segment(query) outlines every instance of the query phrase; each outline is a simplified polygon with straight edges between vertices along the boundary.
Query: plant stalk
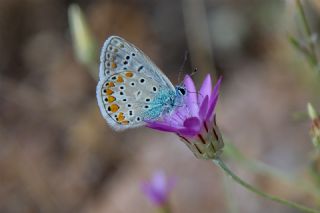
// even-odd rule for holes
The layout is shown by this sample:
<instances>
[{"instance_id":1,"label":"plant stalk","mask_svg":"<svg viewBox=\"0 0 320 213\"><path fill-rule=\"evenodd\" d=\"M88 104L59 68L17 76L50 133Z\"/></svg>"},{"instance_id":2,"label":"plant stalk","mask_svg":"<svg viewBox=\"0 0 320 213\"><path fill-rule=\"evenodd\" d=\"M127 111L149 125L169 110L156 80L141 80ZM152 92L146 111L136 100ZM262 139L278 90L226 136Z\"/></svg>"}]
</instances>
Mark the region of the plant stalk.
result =
<instances>
[{"instance_id":1,"label":"plant stalk","mask_svg":"<svg viewBox=\"0 0 320 213\"><path fill-rule=\"evenodd\" d=\"M297 209L303 212L310 213L319 213L320 211L320 210L313 209L297 203L283 199L278 197L264 192L249 184L243 180L231 171L223 161L219 158L213 160L214 163L219 167L230 177L236 182L248 190L256 194L268 199L287 206L290 207Z\"/></svg>"}]
</instances>

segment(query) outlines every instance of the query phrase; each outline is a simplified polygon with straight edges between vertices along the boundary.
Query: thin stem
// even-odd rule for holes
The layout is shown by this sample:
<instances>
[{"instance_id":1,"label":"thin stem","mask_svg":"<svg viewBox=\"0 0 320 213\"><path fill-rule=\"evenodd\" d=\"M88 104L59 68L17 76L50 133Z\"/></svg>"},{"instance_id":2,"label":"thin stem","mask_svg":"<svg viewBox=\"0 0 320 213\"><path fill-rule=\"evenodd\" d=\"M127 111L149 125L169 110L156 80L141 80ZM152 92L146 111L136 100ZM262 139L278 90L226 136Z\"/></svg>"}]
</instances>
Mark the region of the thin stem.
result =
<instances>
[{"instance_id":1,"label":"thin stem","mask_svg":"<svg viewBox=\"0 0 320 213\"><path fill-rule=\"evenodd\" d=\"M307 47L303 44L297 39L294 37L290 35L288 35L288 40L294 48L295 48L303 54L304 54L309 63L313 66L316 66L317 63L315 59L317 58L315 57L314 57L312 52L309 51L308 47Z\"/></svg>"},{"instance_id":2,"label":"thin stem","mask_svg":"<svg viewBox=\"0 0 320 213\"><path fill-rule=\"evenodd\" d=\"M307 182L303 180L300 176L288 175L268 165L256 160L249 159L239 150L231 143L227 142L225 142L224 153L230 158L237 161L237 163L239 163L243 165L250 170L259 174L266 175L291 185L292 187L296 187L296 189L304 192L311 196L316 200L319 200L320 196L320 191L318 191L316 187L310 182Z\"/></svg>"},{"instance_id":3,"label":"thin stem","mask_svg":"<svg viewBox=\"0 0 320 213\"><path fill-rule=\"evenodd\" d=\"M226 165L220 158L218 158L213 160L213 162L218 166L230 177L236 182L250 191L255 193L256 194L268 199L290 207L298 209L304 212L313 213L319 213L320 211L320 210L318 210L312 209L302 205L298 204L294 202L283 199L273 195L268 194L260 190L249 184L243 180L231 171Z\"/></svg>"},{"instance_id":4,"label":"thin stem","mask_svg":"<svg viewBox=\"0 0 320 213\"><path fill-rule=\"evenodd\" d=\"M169 204L170 203L165 203L167 204L162 205L159 210L159 213L172 213L171 208Z\"/></svg>"},{"instance_id":5,"label":"thin stem","mask_svg":"<svg viewBox=\"0 0 320 213\"><path fill-rule=\"evenodd\" d=\"M316 48L314 44L314 41L312 41L312 31L307 19L301 0L296 0L296 4L299 11L300 16L302 21L303 27L304 25L304 30L307 36L307 41L309 48L310 52L311 53L306 56L309 56L309 59L313 66L315 66L318 71L319 71L318 66L319 65L318 62Z\"/></svg>"},{"instance_id":6,"label":"thin stem","mask_svg":"<svg viewBox=\"0 0 320 213\"><path fill-rule=\"evenodd\" d=\"M312 32L305 14L303 6L301 2L301 0L296 0L296 3L301 17L305 31L308 36L312 36Z\"/></svg>"}]
</instances>

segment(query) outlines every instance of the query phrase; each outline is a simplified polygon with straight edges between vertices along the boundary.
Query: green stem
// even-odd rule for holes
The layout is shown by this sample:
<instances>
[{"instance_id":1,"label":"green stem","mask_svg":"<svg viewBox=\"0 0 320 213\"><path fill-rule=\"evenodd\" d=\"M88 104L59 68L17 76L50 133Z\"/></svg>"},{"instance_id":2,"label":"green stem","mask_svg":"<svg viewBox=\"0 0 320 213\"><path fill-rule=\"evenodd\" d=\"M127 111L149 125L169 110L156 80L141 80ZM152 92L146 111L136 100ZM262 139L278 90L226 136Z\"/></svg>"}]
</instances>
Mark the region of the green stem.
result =
<instances>
[{"instance_id":1,"label":"green stem","mask_svg":"<svg viewBox=\"0 0 320 213\"><path fill-rule=\"evenodd\" d=\"M251 171L252 171L259 174L268 176L273 178L291 185L290 187L296 187L296 189L301 191L302 192L306 193L311 196L316 200L320 200L320 191L309 181L304 181L300 176L288 175L268 165L256 160L249 159L239 150L232 143L228 142L225 143L224 151L225 155L241 164Z\"/></svg>"},{"instance_id":2,"label":"green stem","mask_svg":"<svg viewBox=\"0 0 320 213\"><path fill-rule=\"evenodd\" d=\"M172 213L169 203L168 203L164 204L164 205L160 207L159 212L160 213Z\"/></svg>"},{"instance_id":3,"label":"green stem","mask_svg":"<svg viewBox=\"0 0 320 213\"><path fill-rule=\"evenodd\" d=\"M223 161L219 158L215 159L212 161L218 166L230 177L236 182L250 191L255 193L256 194L268 199L279 203L290 207L298 209L304 212L313 213L319 213L320 211L320 210L318 210L312 209L307 207L288 200L282 199L276 196L268 194L258 189L244 181L230 170Z\"/></svg>"},{"instance_id":4,"label":"green stem","mask_svg":"<svg viewBox=\"0 0 320 213\"><path fill-rule=\"evenodd\" d=\"M308 39L306 40L308 41L310 54L306 55L308 56L310 61L312 64L312 65L316 67L317 71L319 71L318 67L317 66L319 65L318 62L316 48L313 41L311 40L312 38L312 31L307 19L306 15L304 11L303 4L302 6L301 0L296 0L296 4L299 11L300 16L302 21L303 27L304 25L304 30L306 34Z\"/></svg>"}]
</instances>

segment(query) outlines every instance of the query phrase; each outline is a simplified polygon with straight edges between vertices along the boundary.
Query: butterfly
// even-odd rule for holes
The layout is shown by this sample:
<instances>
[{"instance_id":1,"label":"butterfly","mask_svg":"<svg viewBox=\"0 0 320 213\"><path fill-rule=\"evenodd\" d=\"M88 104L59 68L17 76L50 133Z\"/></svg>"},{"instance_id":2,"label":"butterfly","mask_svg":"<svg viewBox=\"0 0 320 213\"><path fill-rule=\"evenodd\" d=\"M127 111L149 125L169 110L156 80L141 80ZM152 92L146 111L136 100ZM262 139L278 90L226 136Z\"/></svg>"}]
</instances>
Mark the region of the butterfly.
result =
<instances>
[{"instance_id":1,"label":"butterfly","mask_svg":"<svg viewBox=\"0 0 320 213\"><path fill-rule=\"evenodd\" d=\"M141 126L146 124L146 121L158 120L165 114L172 112L177 107L182 105L183 99L187 92L186 88L182 85L174 86L161 70L140 50L132 44L120 37L116 36L111 36L105 42L102 48L100 57L99 80L96 90L97 101L102 115L110 126L117 131Z\"/></svg>"}]
</instances>

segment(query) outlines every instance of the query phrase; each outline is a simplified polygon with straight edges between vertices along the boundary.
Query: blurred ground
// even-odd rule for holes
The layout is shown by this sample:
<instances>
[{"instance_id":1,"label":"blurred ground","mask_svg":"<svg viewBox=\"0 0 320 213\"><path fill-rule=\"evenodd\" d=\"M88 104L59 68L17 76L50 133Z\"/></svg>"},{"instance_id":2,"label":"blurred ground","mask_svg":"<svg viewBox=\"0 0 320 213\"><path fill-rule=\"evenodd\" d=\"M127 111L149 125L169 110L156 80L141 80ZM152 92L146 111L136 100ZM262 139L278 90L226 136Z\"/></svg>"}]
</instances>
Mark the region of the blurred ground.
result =
<instances>
[{"instance_id":1,"label":"blurred ground","mask_svg":"<svg viewBox=\"0 0 320 213\"><path fill-rule=\"evenodd\" d=\"M218 112L218 121L224 134L243 152L251 158L260 160L290 174L304 174L309 161L309 154L312 148L308 135L309 127L308 119L303 115L308 101L320 106L318 80L300 56L287 44L286 35L294 29L290 1L236 0L223 1L217 0L198 1L195 7L190 7L194 2L186 0L168 1L132 0L107 1L17 0L1 0L0 5L0 179L0 212L115 212L153 212L153 208L139 190L140 182L148 178L156 169L163 169L179 179L172 196L173 212L227 212L222 173L209 162L196 160L188 149L173 135L161 133L141 128L119 133L114 132L108 127L100 114L95 97L96 81L87 73L87 68L76 61L72 49L67 17L68 6L72 3L78 3L84 11L93 32L100 44L110 35L120 35L135 44L152 58L164 71L174 83L178 83L178 73L186 50L190 51L190 57L183 71L190 73L196 66L200 72L193 77L199 82L204 75L215 67L224 78ZM232 161L233 169L241 176L270 192L311 206L315 205L307 195L244 169ZM231 182L233 201L239 212L298 212L259 198ZM201 7L206 12L204 22L197 23L201 18ZM316 7L309 6L311 14L316 14ZM316 15L311 15L312 20L318 20Z\"/></svg>"}]
</instances>

